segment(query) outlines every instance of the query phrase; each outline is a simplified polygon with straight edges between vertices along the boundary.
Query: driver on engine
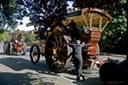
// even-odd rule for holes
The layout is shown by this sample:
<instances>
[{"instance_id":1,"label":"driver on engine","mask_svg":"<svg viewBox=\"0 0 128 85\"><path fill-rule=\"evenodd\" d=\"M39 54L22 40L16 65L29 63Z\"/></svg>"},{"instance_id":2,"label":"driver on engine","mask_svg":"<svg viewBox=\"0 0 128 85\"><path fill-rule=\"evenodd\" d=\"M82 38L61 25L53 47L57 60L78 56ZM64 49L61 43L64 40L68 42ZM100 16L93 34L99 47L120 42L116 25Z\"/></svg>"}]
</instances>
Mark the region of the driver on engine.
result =
<instances>
[{"instance_id":1,"label":"driver on engine","mask_svg":"<svg viewBox=\"0 0 128 85\"><path fill-rule=\"evenodd\" d=\"M17 53L22 51L23 46L23 42L22 37L20 34L18 37L18 40L15 40L14 43L14 47Z\"/></svg>"}]
</instances>

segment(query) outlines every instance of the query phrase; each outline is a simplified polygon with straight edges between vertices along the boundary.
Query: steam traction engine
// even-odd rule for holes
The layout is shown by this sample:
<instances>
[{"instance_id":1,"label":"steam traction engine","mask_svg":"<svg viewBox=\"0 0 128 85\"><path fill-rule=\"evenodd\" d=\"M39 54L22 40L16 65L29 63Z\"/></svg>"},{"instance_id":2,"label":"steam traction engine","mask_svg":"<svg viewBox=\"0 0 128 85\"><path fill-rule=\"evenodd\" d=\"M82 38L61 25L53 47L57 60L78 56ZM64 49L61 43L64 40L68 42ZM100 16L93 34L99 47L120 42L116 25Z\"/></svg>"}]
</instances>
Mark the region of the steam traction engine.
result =
<instances>
[{"instance_id":1,"label":"steam traction engine","mask_svg":"<svg viewBox=\"0 0 128 85\"><path fill-rule=\"evenodd\" d=\"M53 27L55 28L47 33L47 38L45 43L41 43L40 41L40 45L35 45L37 44L32 45L30 52L30 57L32 62L35 64L39 61L40 55L41 54L45 54L45 58L48 65L53 71L57 72L61 72L66 70L71 64L72 56L69 56L72 51L72 49L67 45L66 41L68 40L72 40L72 39L68 34L64 26L68 25L72 19L73 21L77 23L75 24L79 27L81 40L85 42L89 46L85 46L83 50L83 55L84 63L83 67L90 67L88 68L92 69L95 63L97 66L101 66L104 62L103 61L99 56L99 47L98 43L100 39L101 33L112 19L112 17L106 12L100 9L94 8L84 8L84 9L70 13L66 16L66 20L62 21L63 25L61 24L55 24ZM74 64L77 64L75 61Z\"/></svg>"}]
</instances>

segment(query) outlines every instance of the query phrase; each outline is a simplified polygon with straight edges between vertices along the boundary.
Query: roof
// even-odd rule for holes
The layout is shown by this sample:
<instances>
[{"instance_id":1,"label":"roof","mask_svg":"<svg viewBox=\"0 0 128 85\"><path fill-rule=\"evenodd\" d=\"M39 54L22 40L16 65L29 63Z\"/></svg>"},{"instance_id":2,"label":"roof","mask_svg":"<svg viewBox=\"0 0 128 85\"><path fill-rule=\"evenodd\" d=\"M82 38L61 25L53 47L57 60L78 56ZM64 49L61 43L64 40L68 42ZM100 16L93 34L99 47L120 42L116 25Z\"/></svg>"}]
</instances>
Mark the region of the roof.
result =
<instances>
[{"instance_id":1,"label":"roof","mask_svg":"<svg viewBox=\"0 0 128 85\"><path fill-rule=\"evenodd\" d=\"M84 8L84 9L70 13L66 16L66 20L65 20L62 22L66 25L69 24L71 20L74 20L76 22L77 26L85 26L89 27L89 28L93 26L96 27L101 28L99 29L105 28L104 25L106 26L107 25L105 24L109 22L113 20L112 19L111 15L106 12L106 11L96 8Z\"/></svg>"}]
</instances>

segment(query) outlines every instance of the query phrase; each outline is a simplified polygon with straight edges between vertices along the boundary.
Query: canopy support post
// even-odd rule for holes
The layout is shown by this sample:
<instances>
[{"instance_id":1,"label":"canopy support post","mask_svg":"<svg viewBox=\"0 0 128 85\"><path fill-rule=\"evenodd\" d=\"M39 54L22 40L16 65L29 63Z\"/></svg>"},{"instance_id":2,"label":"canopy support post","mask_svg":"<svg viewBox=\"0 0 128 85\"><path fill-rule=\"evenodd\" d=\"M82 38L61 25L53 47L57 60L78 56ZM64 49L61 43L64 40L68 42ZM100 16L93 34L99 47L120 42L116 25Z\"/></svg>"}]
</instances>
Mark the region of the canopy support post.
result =
<instances>
[{"instance_id":1,"label":"canopy support post","mask_svg":"<svg viewBox=\"0 0 128 85\"><path fill-rule=\"evenodd\" d=\"M87 25L87 28L89 26L86 19L85 20L83 13L82 16L86 25Z\"/></svg>"},{"instance_id":2,"label":"canopy support post","mask_svg":"<svg viewBox=\"0 0 128 85\"><path fill-rule=\"evenodd\" d=\"M102 19L104 18L100 17L99 27L100 31L102 27Z\"/></svg>"},{"instance_id":3,"label":"canopy support post","mask_svg":"<svg viewBox=\"0 0 128 85\"><path fill-rule=\"evenodd\" d=\"M105 25L103 27L101 31L102 32L109 22L108 20Z\"/></svg>"},{"instance_id":4,"label":"canopy support post","mask_svg":"<svg viewBox=\"0 0 128 85\"><path fill-rule=\"evenodd\" d=\"M90 20L90 28L92 28L92 21L93 13L89 14L91 15Z\"/></svg>"}]
</instances>

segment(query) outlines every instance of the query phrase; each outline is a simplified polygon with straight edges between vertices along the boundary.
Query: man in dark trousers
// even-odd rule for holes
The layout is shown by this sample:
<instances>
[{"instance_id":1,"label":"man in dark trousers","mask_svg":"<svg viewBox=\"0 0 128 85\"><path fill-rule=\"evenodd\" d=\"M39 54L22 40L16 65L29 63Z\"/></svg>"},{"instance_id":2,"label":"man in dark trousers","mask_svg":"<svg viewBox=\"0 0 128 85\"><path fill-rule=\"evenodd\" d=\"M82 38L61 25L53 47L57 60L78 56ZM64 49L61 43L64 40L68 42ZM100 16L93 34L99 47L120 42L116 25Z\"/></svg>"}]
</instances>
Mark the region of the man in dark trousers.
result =
<instances>
[{"instance_id":1,"label":"man in dark trousers","mask_svg":"<svg viewBox=\"0 0 128 85\"><path fill-rule=\"evenodd\" d=\"M77 80L80 80L80 77L84 78L82 79L85 80L85 78L82 72L83 63L82 52L82 47L86 46L85 45L83 42L82 44L80 40L76 40L76 44L72 44L68 42L70 41L67 41L68 45L73 48L73 53L72 54L79 62L78 68L76 68L77 70Z\"/></svg>"}]
</instances>

